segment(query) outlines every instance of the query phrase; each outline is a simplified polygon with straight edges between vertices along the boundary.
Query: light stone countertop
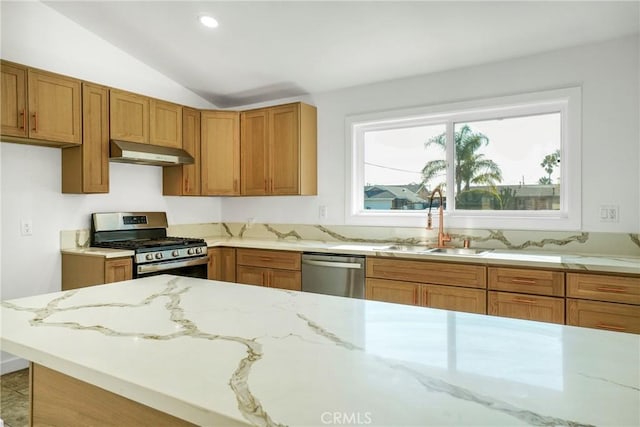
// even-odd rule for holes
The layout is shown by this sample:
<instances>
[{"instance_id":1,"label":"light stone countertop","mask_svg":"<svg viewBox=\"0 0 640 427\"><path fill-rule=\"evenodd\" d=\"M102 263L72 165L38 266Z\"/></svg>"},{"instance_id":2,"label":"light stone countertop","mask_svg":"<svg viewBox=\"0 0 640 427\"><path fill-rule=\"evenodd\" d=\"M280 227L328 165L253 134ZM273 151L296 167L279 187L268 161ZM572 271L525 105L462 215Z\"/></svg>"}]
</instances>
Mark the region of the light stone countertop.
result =
<instances>
[{"instance_id":1,"label":"light stone countertop","mask_svg":"<svg viewBox=\"0 0 640 427\"><path fill-rule=\"evenodd\" d=\"M640 257L604 256L570 254L561 254L550 252L492 250L480 255L456 255L422 252L416 252L388 249L392 244L379 243L375 244L367 243L332 242L296 240L250 239L243 238L205 237L208 247L224 246L228 247L333 253L357 254L371 256L393 257L431 261L437 261L464 262L476 264L521 267L533 267L572 270L579 272L592 272L634 274L640 275Z\"/></svg>"},{"instance_id":2,"label":"light stone countertop","mask_svg":"<svg viewBox=\"0 0 640 427\"><path fill-rule=\"evenodd\" d=\"M369 301L165 275L1 302L1 349L199 425L264 425L317 426L342 423L382 426L475 426L553 425L558 426L640 426L640 336L631 334Z\"/></svg>"},{"instance_id":3,"label":"light stone countertop","mask_svg":"<svg viewBox=\"0 0 640 427\"><path fill-rule=\"evenodd\" d=\"M61 249L61 253L64 254L78 255L97 256L107 258L112 258L131 257L135 255L134 250L111 249L107 248L87 247L89 248L71 248Z\"/></svg>"}]
</instances>

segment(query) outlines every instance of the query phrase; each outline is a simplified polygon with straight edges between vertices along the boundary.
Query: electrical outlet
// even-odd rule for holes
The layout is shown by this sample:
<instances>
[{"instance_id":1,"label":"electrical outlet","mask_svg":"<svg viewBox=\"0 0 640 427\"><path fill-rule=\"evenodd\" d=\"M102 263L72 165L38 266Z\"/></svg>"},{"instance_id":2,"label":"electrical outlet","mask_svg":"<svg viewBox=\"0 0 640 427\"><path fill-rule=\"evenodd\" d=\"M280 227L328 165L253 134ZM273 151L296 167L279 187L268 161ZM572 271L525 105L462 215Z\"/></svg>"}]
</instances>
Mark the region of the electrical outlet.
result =
<instances>
[{"instance_id":1,"label":"electrical outlet","mask_svg":"<svg viewBox=\"0 0 640 427\"><path fill-rule=\"evenodd\" d=\"M323 205L319 206L319 218L322 219L326 219L328 214L327 207L326 205Z\"/></svg>"},{"instance_id":2,"label":"electrical outlet","mask_svg":"<svg viewBox=\"0 0 640 427\"><path fill-rule=\"evenodd\" d=\"M33 233L33 224L31 219L22 219L21 222L21 235L24 236L31 236Z\"/></svg>"},{"instance_id":3,"label":"electrical outlet","mask_svg":"<svg viewBox=\"0 0 640 427\"><path fill-rule=\"evenodd\" d=\"M601 222L619 222L619 205L600 205L599 212L599 217Z\"/></svg>"}]
</instances>

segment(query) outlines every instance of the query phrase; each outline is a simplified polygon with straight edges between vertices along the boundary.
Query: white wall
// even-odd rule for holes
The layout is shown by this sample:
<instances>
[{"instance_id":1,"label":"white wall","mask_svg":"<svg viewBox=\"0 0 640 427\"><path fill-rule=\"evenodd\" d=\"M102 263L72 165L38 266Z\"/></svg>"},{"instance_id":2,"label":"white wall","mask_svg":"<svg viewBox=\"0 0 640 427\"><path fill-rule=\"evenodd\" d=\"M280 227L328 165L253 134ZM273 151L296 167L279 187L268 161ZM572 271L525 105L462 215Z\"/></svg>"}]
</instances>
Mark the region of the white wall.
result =
<instances>
[{"instance_id":1,"label":"white wall","mask_svg":"<svg viewBox=\"0 0 640 427\"><path fill-rule=\"evenodd\" d=\"M255 218L256 222L345 224L345 117L365 113L515 94L582 85L583 112L582 125L582 140L583 231L638 232L640 211L639 140L639 94L638 37L632 37L502 62L312 95L305 99L318 107L318 146L319 192L317 197L242 198L225 200L222 205L222 220L227 221L245 221L249 217ZM620 206L620 223L601 223L598 216L600 203ZM328 218L320 222L318 212L320 204L328 207Z\"/></svg>"}]
</instances>

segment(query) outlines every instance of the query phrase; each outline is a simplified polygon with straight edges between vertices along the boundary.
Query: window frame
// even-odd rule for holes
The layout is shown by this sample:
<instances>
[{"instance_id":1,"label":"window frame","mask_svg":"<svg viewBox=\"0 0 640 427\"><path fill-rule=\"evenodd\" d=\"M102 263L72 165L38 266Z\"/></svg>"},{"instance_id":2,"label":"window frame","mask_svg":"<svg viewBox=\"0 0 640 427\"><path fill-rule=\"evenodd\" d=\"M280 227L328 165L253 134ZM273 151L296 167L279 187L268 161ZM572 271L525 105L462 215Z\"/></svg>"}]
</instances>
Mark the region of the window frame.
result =
<instances>
[{"instance_id":1,"label":"window frame","mask_svg":"<svg viewBox=\"0 0 640 427\"><path fill-rule=\"evenodd\" d=\"M562 166L560 171L561 193L561 210L511 210L507 211L491 210L456 210L454 196L445 209L445 226L449 228L467 228L541 230L580 230L582 225L581 182L581 87L559 89L499 97L350 116L346 118L346 159L345 223L351 225L369 225L415 227L424 227L427 215L422 211L389 211L364 209L364 134L368 131L411 126L441 124L446 124L447 141L453 141L454 124L472 121L528 116L556 112L561 113L561 152ZM446 147L447 173L447 188L454 189L454 144L448 143ZM434 218L437 227L437 214Z\"/></svg>"}]
</instances>

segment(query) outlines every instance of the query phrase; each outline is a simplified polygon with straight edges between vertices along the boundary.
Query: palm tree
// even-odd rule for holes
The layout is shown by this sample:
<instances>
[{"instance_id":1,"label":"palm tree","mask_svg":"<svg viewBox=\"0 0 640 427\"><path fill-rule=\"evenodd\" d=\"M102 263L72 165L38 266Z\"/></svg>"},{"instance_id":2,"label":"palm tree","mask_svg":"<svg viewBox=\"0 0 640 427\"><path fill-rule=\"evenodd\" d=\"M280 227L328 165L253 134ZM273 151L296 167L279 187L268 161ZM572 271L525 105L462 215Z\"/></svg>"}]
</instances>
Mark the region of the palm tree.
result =
<instances>
[{"instance_id":1,"label":"palm tree","mask_svg":"<svg viewBox=\"0 0 640 427\"><path fill-rule=\"evenodd\" d=\"M455 145L455 173L456 195L460 195L464 191L470 191L471 184L482 185L488 185L492 187L503 180L500 167L492 160L486 158L484 154L476 153L479 149L489 143L489 139L481 133L473 133L470 127L465 123L459 131L454 133ZM423 181L426 184L447 170L446 160L433 160L426 163L422 171ZM425 149L434 144L444 150L446 146L446 134L442 133L425 142Z\"/></svg>"},{"instance_id":2,"label":"palm tree","mask_svg":"<svg viewBox=\"0 0 640 427\"><path fill-rule=\"evenodd\" d=\"M554 152L545 156L543 160L540 165L545 171L548 175L547 177L543 177L539 179L539 184L552 184L551 176L555 168L559 166L560 160L560 151L559 149Z\"/></svg>"}]
</instances>

